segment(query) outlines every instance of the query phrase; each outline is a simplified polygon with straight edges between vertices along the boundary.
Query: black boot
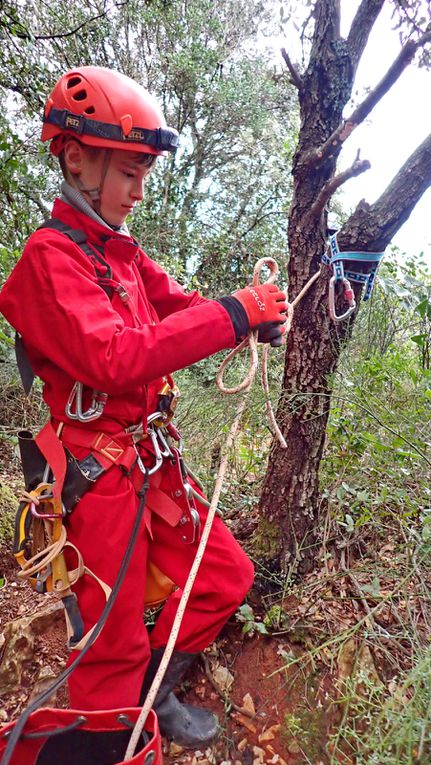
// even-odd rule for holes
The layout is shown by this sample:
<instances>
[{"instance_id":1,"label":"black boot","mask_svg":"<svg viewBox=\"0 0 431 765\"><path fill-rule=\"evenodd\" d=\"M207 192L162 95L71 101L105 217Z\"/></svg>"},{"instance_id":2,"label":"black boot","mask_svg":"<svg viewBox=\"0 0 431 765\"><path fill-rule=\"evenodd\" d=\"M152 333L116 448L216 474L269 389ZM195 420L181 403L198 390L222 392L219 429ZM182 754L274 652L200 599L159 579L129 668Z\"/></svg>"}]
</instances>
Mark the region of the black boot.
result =
<instances>
[{"instance_id":1,"label":"black boot","mask_svg":"<svg viewBox=\"0 0 431 765\"><path fill-rule=\"evenodd\" d=\"M179 683L198 654L174 651L172 655L165 675L156 697L153 707L157 715L161 733L166 737L187 748L201 748L209 745L218 735L218 718L207 710L180 703L171 690ZM143 683L139 702L142 706L157 671L165 649L161 648L152 651L151 657Z\"/></svg>"}]
</instances>

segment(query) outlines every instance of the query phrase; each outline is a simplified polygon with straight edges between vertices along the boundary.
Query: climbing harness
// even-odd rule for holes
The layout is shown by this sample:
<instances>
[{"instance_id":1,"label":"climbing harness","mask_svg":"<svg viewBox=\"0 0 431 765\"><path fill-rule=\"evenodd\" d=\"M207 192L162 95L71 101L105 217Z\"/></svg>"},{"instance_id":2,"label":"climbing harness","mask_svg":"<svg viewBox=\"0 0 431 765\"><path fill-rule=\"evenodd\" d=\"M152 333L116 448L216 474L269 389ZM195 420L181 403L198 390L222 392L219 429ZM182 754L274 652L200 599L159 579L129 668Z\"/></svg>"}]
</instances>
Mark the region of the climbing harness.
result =
<instances>
[{"instance_id":1,"label":"climbing harness","mask_svg":"<svg viewBox=\"0 0 431 765\"><path fill-rule=\"evenodd\" d=\"M88 431L62 423L56 432L51 423L47 423L34 441L30 432L22 431L18 438L24 471L26 488L16 516L14 546L14 555L21 568L19 577L27 580L38 593L55 592L61 599L65 608L69 647L80 650L88 637L83 635L83 626L75 596L70 589L84 573L93 577L103 590L105 597L109 598L110 588L86 567L78 549L68 541L63 520L100 476L114 465L121 467L139 491L144 475L153 476L161 469L164 459L169 459L176 477L183 488L181 505L173 503L183 543L193 543L200 535L200 519L195 504L195 499L202 500L189 481L189 471L183 459L181 437L171 421L171 409L159 410L148 417L146 433L142 425L128 429L126 442L101 432ZM149 575L145 601L147 609L153 607L168 597L175 585L153 563ZM50 471L48 457L58 465L64 451L67 465L61 489L56 481L48 482ZM166 500L155 485L148 490L148 503L156 513ZM89 454L79 462L63 445L60 436L70 444L89 449ZM67 570L63 553L64 548L71 548L76 555L77 565L71 572ZM151 445L145 466L136 446L146 438ZM165 384L162 395L168 394Z\"/></svg>"},{"instance_id":2,"label":"climbing harness","mask_svg":"<svg viewBox=\"0 0 431 765\"><path fill-rule=\"evenodd\" d=\"M340 252L337 240L337 234L333 233L329 239L330 256L325 252L322 256L322 263L333 268L333 274L329 281L328 306L331 319L337 323L348 318L356 308L356 302L351 281L365 285L363 301L368 301L371 295L379 264L385 252L352 252L348 251ZM348 308L342 313L337 315L335 304L335 297L337 284L341 284L343 288L343 296ZM367 265L367 272L362 272L350 269L345 271L344 262L355 262Z\"/></svg>"}]
</instances>

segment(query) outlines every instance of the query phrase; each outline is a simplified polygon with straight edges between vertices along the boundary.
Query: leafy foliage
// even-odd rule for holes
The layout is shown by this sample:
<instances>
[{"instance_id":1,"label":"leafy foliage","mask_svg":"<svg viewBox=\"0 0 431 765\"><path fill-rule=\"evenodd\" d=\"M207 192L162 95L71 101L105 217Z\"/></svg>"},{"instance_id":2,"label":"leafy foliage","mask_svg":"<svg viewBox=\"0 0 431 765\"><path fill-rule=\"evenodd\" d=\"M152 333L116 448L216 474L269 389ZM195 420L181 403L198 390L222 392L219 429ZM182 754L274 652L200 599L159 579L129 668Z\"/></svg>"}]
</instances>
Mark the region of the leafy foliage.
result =
<instances>
[{"instance_id":1,"label":"leafy foliage","mask_svg":"<svg viewBox=\"0 0 431 765\"><path fill-rule=\"evenodd\" d=\"M192 281L208 292L231 290L240 280L249 279L254 259L286 248L284 219L289 195L289 182L285 167L291 157L295 117L286 80L275 73L266 57L251 47L258 29L269 29L270 19L262 1L226 0L218 4L194 1L105 3L86 0L78 6L60 0L55 7L29 2L4 4L1 18L0 95L3 116L0 121L0 146L5 155L0 175L0 201L5 212L1 243L18 249L41 216L47 216L55 185L52 160L37 144L41 108L50 89L62 72L78 65L94 63L121 70L149 88L161 101L168 121L182 133L182 147L175 157L163 159L149 181L143 206L131 223L132 232L143 242L146 250L185 283Z\"/></svg>"},{"instance_id":2,"label":"leafy foliage","mask_svg":"<svg viewBox=\"0 0 431 765\"><path fill-rule=\"evenodd\" d=\"M346 532L351 534L367 524L384 529L387 517L394 513L400 521L408 525L429 504L430 494L427 477L429 470L429 431L431 419L431 378L421 350L416 348L417 326L423 321L422 314L431 278L421 264L406 263L400 268L393 262L384 265L379 289L368 309L363 308L353 342L346 350L336 379L335 396L327 431L327 448L323 463L322 482L324 494Z\"/></svg>"}]
</instances>

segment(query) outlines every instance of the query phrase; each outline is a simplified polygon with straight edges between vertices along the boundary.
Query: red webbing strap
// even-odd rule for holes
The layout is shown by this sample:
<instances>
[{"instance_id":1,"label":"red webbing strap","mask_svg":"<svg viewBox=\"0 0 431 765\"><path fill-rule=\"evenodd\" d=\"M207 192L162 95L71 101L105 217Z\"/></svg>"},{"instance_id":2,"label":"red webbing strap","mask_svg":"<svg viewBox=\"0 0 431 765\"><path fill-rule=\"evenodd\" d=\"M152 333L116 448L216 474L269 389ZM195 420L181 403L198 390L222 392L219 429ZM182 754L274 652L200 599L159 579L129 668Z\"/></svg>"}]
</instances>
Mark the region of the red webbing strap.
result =
<instances>
[{"instance_id":1,"label":"red webbing strap","mask_svg":"<svg viewBox=\"0 0 431 765\"><path fill-rule=\"evenodd\" d=\"M117 434L116 438L100 431L96 432L77 427L66 423L61 430L61 437L67 444L89 449L94 455L106 471L113 465L121 466L127 473L131 470L136 461L137 457L136 451L132 445L121 443L121 434Z\"/></svg>"},{"instance_id":2,"label":"red webbing strap","mask_svg":"<svg viewBox=\"0 0 431 765\"><path fill-rule=\"evenodd\" d=\"M51 421L48 421L35 438L35 441L51 469L55 479L53 486L53 494L54 498L57 502L61 502L61 494L63 487L67 465L66 457L63 445L53 427Z\"/></svg>"},{"instance_id":3,"label":"red webbing strap","mask_svg":"<svg viewBox=\"0 0 431 765\"><path fill-rule=\"evenodd\" d=\"M150 486L147 492L146 501L148 508L153 512L154 512L165 520L166 523L173 527L177 526L184 514L183 509L167 494L159 489Z\"/></svg>"}]
</instances>

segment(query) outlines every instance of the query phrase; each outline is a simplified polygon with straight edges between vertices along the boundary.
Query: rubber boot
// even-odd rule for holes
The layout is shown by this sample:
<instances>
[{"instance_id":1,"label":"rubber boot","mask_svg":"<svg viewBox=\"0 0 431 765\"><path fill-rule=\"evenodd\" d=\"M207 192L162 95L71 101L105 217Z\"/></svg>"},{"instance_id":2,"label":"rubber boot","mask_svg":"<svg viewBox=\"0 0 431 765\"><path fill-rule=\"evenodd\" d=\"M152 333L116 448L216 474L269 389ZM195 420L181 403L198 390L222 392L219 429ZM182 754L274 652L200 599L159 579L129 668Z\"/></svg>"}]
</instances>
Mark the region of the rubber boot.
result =
<instances>
[{"instance_id":1,"label":"rubber boot","mask_svg":"<svg viewBox=\"0 0 431 765\"><path fill-rule=\"evenodd\" d=\"M219 730L217 717L208 710L181 703L172 692L173 688L180 682L198 654L174 651L172 655L161 685L155 699L153 707L157 715L161 734L181 746L188 748L202 748L209 745L218 735ZM152 651L151 657L143 683L139 703L143 704L158 668L165 649L160 648Z\"/></svg>"}]
</instances>

